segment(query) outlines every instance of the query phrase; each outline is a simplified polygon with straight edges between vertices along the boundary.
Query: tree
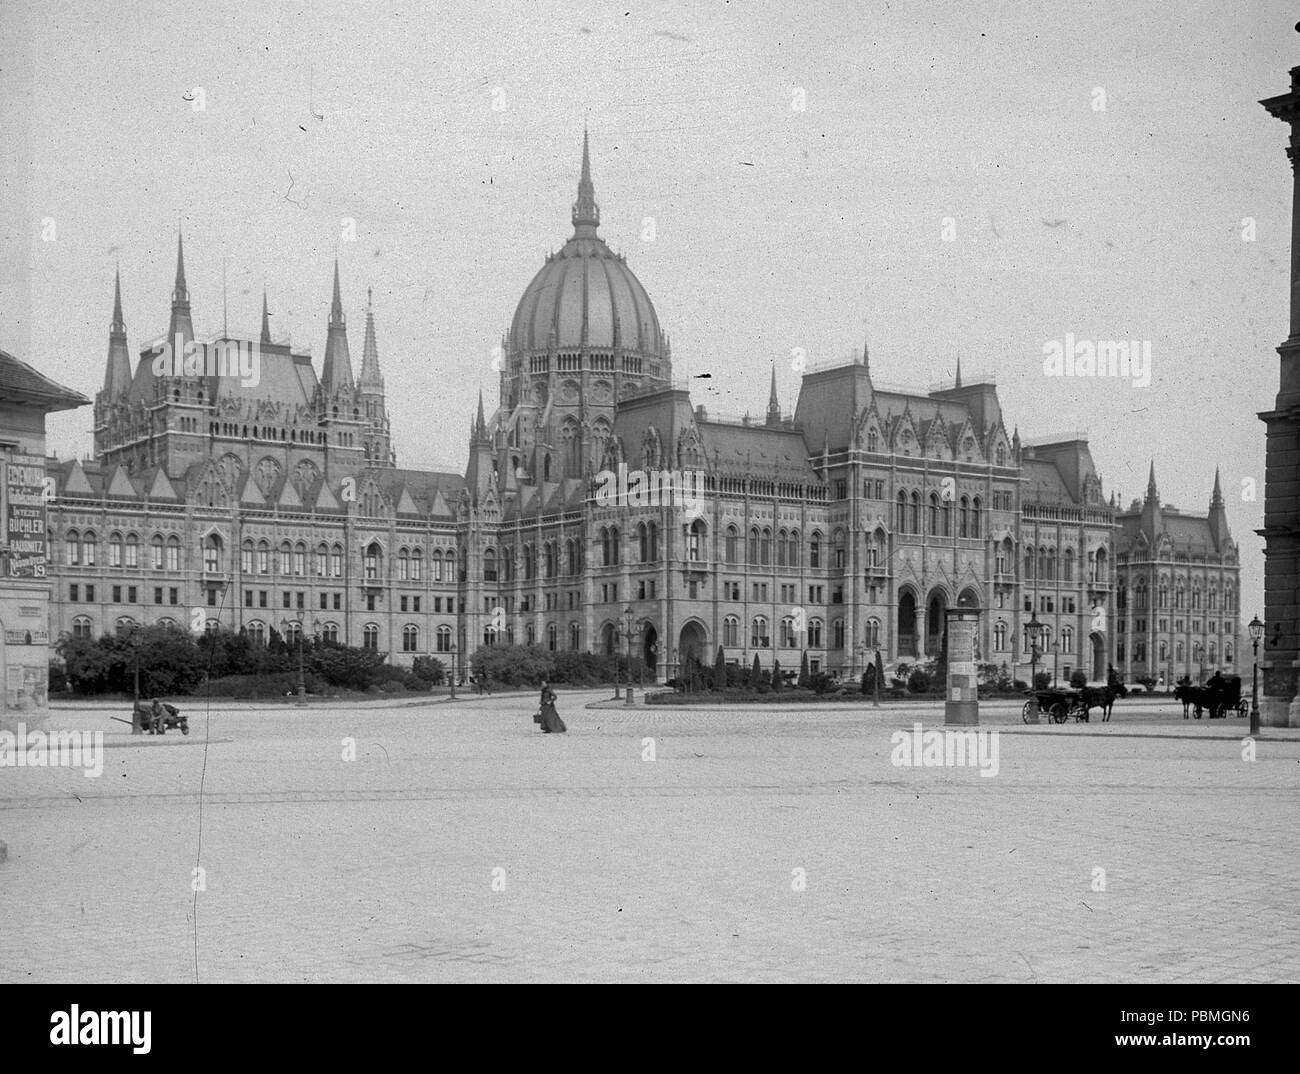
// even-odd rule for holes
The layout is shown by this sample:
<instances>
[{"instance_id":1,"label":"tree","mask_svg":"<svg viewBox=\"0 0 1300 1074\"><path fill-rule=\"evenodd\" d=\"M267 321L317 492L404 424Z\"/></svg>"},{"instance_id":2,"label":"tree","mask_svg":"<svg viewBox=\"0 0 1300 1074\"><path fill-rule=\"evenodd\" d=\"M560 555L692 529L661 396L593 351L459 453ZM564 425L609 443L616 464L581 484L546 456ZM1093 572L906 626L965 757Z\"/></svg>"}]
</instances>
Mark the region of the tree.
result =
<instances>
[{"instance_id":1,"label":"tree","mask_svg":"<svg viewBox=\"0 0 1300 1074\"><path fill-rule=\"evenodd\" d=\"M763 688L763 674L758 654L755 653L752 666L751 675L751 688L756 690Z\"/></svg>"},{"instance_id":2,"label":"tree","mask_svg":"<svg viewBox=\"0 0 1300 1074\"><path fill-rule=\"evenodd\" d=\"M716 654L713 671L713 689L720 691L724 690L727 684L725 656L723 647L719 646Z\"/></svg>"},{"instance_id":3,"label":"tree","mask_svg":"<svg viewBox=\"0 0 1300 1074\"><path fill-rule=\"evenodd\" d=\"M874 665L875 671L873 705L878 707L884 679L883 661L879 648L875 653L875 661Z\"/></svg>"},{"instance_id":4,"label":"tree","mask_svg":"<svg viewBox=\"0 0 1300 1074\"><path fill-rule=\"evenodd\" d=\"M797 681L797 685L803 688L807 688L811 685L808 656L806 650L802 654L800 669Z\"/></svg>"},{"instance_id":5,"label":"tree","mask_svg":"<svg viewBox=\"0 0 1300 1074\"><path fill-rule=\"evenodd\" d=\"M782 673L779 658L774 658L771 682L773 692L779 692L782 688Z\"/></svg>"}]
</instances>

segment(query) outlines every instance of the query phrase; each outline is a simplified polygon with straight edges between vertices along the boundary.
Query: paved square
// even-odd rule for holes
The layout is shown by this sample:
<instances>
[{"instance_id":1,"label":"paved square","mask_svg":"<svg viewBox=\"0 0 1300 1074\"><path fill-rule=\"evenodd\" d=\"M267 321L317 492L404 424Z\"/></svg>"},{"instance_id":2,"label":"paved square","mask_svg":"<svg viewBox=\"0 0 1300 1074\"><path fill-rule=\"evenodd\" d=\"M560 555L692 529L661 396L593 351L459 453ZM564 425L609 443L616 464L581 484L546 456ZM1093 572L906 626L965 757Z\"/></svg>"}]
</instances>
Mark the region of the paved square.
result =
<instances>
[{"instance_id":1,"label":"paved square","mask_svg":"<svg viewBox=\"0 0 1300 1074\"><path fill-rule=\"evenodd\" d=\"M1293 981L1300 978L1298 808L1300 734L1267 729L1253 764L1241 759L1245 720L1185 722L1170 707L1121 702L1111 724L1024 727L1011 703L983 706L983 726L1000 728L998 775L982 778L977 768L894 767L890 734L918 722L941 728L941 705L687 710L583 708L600 695L561 693L567 736L537 734L534 694L436 703L371 702L313 708L189 705L193 734L140 740L110 733L103 776L88 780L77 770L0 768L0 832L10 856L1 866L0 981L193 981L202 981L475 980ZM115 730L106 707L54 710L47 727ZM204 871L195 925L191 877L197 863ZM347 738L356 739L356 760L343 760Z\"/></svg>"}]
</instances>

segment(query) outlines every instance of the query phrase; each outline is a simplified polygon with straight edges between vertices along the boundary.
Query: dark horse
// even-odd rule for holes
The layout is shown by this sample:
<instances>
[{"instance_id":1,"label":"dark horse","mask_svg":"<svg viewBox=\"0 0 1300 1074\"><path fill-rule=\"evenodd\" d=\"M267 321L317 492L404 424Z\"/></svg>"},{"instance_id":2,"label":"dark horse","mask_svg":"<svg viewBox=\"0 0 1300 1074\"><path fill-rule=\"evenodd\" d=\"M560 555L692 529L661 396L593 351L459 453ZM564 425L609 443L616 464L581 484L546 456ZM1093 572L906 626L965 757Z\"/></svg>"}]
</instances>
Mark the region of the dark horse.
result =
<instances>
[{"instance_id":1,"label":"dark horse","mask_svg":"<svg viewBox=\"0 0 1300 1074\"><path fill-rule=\"evenodd\" d=\"M1202 711L1210 702L1209 693L1205 688L1191 685L1190 682L1181 682L1175 687L1174 697L1182 703L1184 720L1189 718L1189 710L1193 710L1196 719L1201 719Z\"/></svg>"},{"instance_id":2,"label":"dark horse","mask_svg":"<svg viewBox=\"0 0 1300 1074\"><path fill-rule=\"evenodd\" d=\"M1094 707L1100 708L1102 713L1102 722L1109 722L1116 697L1127 697L1127 689L1120 683L1109 683L1103 687L1093 687L1085 686L1080 688L1080 698L1085 710L1085 720L1088 719L1087 711Z\"/></svg>"}]
</instances>

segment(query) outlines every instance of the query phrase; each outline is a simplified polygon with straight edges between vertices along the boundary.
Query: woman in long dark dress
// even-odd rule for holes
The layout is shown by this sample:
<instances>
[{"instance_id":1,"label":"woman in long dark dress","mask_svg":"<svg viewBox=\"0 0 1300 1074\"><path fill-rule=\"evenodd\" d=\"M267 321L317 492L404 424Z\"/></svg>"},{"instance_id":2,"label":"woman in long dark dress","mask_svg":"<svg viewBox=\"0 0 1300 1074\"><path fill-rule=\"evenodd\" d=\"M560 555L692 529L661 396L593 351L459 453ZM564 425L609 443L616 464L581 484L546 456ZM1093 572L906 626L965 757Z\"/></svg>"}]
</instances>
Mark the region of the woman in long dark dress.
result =
<instances>
[{"instance_id":1,"label":"woman in long dark dress","mask_svg":"<svg viewBox=\"0 0 1300 1074\"><path fill-rule=\"evenodd\" d=\"M557 695L544 680L541 688L540 709L541 718L540 722L541 730L545 733L563 733L568 730L558 715L555 705Z\"/></svg>"}]
</instances>

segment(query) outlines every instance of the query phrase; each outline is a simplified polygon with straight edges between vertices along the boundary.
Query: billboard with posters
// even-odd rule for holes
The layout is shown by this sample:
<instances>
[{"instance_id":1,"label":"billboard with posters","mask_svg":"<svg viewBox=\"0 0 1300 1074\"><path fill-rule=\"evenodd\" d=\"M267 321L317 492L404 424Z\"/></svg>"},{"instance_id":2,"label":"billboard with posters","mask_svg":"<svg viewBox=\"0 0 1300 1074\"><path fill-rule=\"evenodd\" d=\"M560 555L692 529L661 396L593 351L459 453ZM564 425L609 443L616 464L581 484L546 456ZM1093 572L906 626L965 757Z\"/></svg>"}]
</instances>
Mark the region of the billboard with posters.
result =
<instances>
[{"instance_id":1,"label":"billboard with posters","mask_svg":"<svg viewBox=\"0 0 1300 1074\"><path fill-rule=\"evenodd\" d=\"M45 471L44 458L34 455L14 454L0 458L0 495L4 498L0 512L0 575L17 578L45 578L47 569L46 502L44 493Z\"/></svg>"}]
</instances>

